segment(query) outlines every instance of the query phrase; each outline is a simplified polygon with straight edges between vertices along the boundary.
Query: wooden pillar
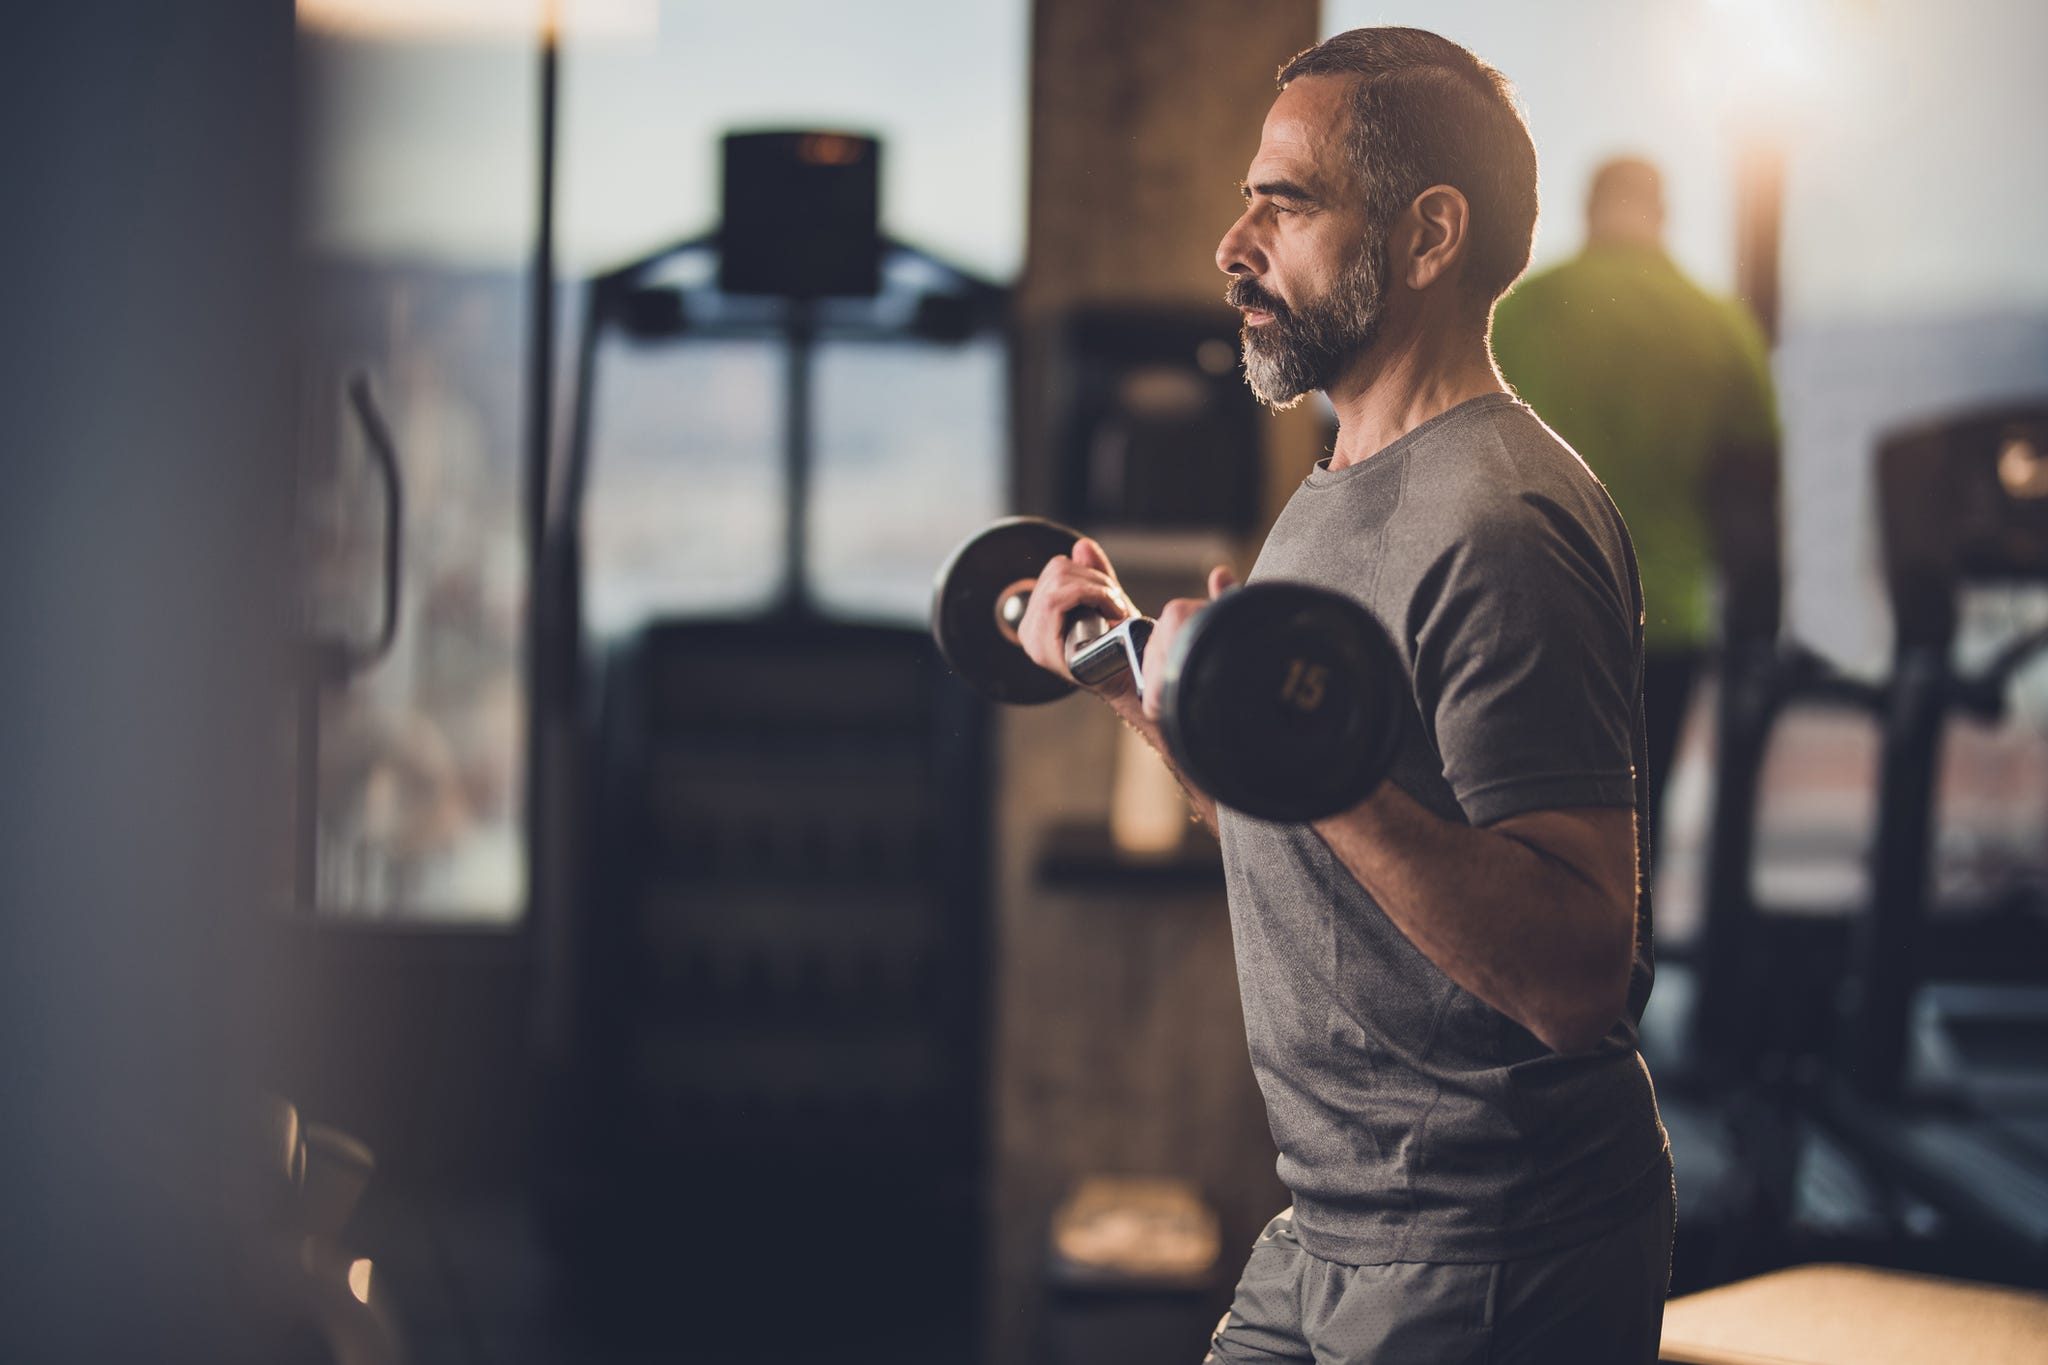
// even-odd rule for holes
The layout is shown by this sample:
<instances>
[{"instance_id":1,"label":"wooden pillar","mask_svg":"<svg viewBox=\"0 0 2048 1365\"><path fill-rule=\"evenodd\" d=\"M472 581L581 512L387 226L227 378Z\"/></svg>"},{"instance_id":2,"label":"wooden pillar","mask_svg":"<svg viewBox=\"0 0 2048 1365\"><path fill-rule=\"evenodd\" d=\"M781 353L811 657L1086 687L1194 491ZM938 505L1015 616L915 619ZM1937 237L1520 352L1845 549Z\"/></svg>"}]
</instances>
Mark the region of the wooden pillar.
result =
<instances>
[{"instance_id":1,"label":"wooden pillar","mask_svg":"<svg viewBox=\"0 0 2048 1365\"><path fill-rule=\"evenodd\" d=\"M1225 1279L1233 1278L1260 1224L1284 1203L1263 1110L1248 1064L1221 881L1189 887L1161 879L1047 884L1040 860L1048 834L1063 823L1106 821L1117 725L1103 706L1080 698L1008 712L1001 721L994 1087L994 1201L988 1362L1009 1365L1039 1359L1047 1233L1053 1207L1075 1179L1091 1173L1156 1174L1192 1181L1223 1216ZM1256 149L1280 65L1315 39L1314 0L1277 0L1251 7L1231 0L1039 0L1034 18L1028 251L1018 298L1017 506L1043 512L1051 477L1050 404L1042 399L1048 326L1075 304L1217 303L1226 282L1213 263L1215 244L1236 215L1237 185ZM1267 424L1268 519L1317 456L1316 422L1299 410Z\"/></svg>"},{"instance_id":2,"label":"wooden pillar","mask_svg":"<svg viewBox=\"0 0 2048 1365\"><path fill-rule=\"evenodd\" d=\"M1277 0L1252 6L1227 0L1122 0L1114 5L1072 0L1039 0L1034 17L1027 254L1016 305L1027 338L1068 307L1084 303L1217 303L1226 283L1212 259L1218 241L1237 213L1238 184L1254 154L1281 64L1315 41L1318 5L1311 0ZM1271 420L1264 455L1269 464L1267 522L1317 456L1317 423L1305 406ZM1019 410L1020 505L1041 507L1050 462L1038 413ZM1021 392L1029 393L1035 358L1027 344Z\"/></svg>"}]
</instances>

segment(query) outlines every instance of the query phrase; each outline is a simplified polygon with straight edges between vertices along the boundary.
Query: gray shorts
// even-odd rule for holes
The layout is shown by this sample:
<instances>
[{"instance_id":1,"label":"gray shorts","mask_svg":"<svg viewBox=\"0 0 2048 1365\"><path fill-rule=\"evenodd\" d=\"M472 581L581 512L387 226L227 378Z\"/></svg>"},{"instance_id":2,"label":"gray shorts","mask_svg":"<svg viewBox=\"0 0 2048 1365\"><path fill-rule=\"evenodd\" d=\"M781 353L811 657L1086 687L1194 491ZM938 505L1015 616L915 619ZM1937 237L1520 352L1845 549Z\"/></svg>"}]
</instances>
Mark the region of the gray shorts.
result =
<instances>
[{"instance_id":1,"label":"gray shorts","mask_svg":"<svg viewBox=\"0 0 2048 1365\"><path fill-rule=\"evenodd\" d=\"M1355 1267L1323 1260L1306 1251L1295 1237L1291 1207L1273 1219L1260 1236L1205 1361L1215 1364L1367 1365L1372 1362L1430 1362L1435 1365L1570 1361L1578 1365L1648 1365L1656 1360L1669 1275L1674 1209L1668 1195L1632 1222L1593 1241L1519 1260L1471 1264L1398 1263Z\"/></svg>"}]
</instances>

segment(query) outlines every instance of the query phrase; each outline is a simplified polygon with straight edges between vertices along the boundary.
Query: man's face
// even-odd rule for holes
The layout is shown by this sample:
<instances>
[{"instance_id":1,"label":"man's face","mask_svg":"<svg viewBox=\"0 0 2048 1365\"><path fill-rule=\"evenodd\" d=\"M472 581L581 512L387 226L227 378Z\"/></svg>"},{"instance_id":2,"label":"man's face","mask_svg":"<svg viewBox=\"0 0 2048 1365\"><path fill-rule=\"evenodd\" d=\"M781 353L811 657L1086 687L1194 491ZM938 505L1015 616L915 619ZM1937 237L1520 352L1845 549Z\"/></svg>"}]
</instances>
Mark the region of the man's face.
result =
<instances>
[{"instance_id":1,"label":"man's face","mask_svg":"<svg viewBox=\"0 0 2048 1365\"><path fill-rule=\"evenodd\" d=\"M1309 76L1292 82L1278 97L1264 124L1261 145L1244 182L1245 210L1218 245L1217 263L1232 279L1225 298L1246 315L1242 338L1248 380L1259 398L1277 409L1292 406L1310 391L1328 388L1374 341L1382 319L1385 284L1385 236L1371 231L1347 147L1349 79Z\"/></svg>"}]
</instances>

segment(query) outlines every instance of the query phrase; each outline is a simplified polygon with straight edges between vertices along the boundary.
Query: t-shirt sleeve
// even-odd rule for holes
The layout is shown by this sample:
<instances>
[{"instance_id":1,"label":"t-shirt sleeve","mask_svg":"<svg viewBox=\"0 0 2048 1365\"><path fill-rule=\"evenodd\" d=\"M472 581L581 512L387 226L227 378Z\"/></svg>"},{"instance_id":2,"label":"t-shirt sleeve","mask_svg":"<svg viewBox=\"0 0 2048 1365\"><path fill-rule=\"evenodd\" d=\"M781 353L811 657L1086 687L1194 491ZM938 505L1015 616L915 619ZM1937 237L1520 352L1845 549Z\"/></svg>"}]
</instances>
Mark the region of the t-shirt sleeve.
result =
<instances>
[{"instance_id":1,"label":"t-shirt sleeve","mask_svg":"<svg viewBox=\"0 0 2048 1365\"><path fill-rule=\"evenodd\" d=\"M1446 549L1423 580L1409 617L1415 628L1415 689L1420 712L1441 757L1445 777L1469 822L1480 826L1530 811L1581 806L1634 806L1633 741L1638 690L1633 593L1616 575L1591 532L1561 508L1532 501L1470 529Z\"/></svg>"}]
</instances>

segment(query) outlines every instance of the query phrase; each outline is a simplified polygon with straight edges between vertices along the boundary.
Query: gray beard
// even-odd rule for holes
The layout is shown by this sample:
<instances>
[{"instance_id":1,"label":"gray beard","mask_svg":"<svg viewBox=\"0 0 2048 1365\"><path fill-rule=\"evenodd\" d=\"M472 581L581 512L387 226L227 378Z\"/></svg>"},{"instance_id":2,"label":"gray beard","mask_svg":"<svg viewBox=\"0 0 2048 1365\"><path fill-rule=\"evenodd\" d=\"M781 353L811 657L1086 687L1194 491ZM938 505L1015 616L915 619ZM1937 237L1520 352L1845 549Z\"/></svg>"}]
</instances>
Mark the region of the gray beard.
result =
<instances>
[{"instance_id":1,"label":"gray beard","mask_svg":"<svg viewBox=\"0 0 2048 1365\"><path fill-rule=\"evenodd\" d=\"M1293 407L1311 392L1328 388L1355 358L1369 349L1378 336L1383 318L1382 259L1379 250L1364 251L1329 293L1298 310L1291 310L1259 328L1243 327L1241 336L1246 378L1256 397L1277 412Z\"/></svg>"}]
</instances>

